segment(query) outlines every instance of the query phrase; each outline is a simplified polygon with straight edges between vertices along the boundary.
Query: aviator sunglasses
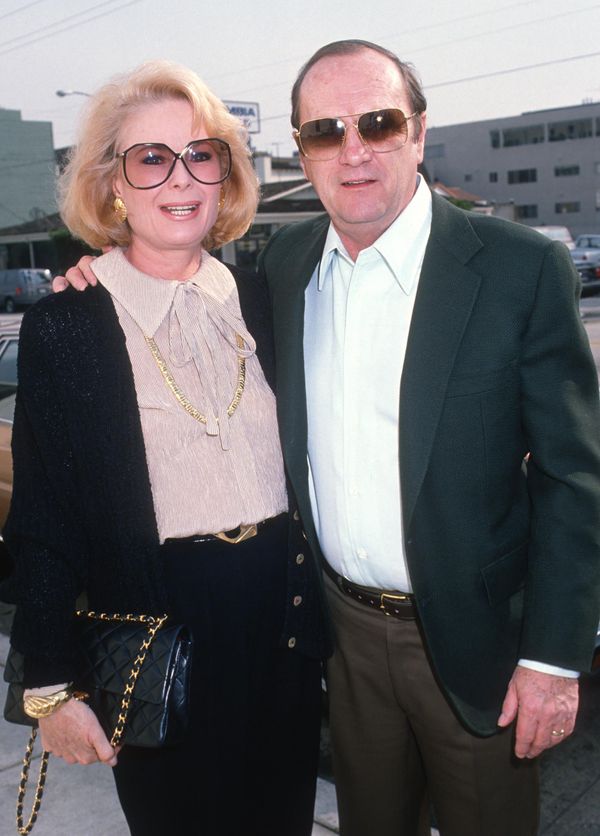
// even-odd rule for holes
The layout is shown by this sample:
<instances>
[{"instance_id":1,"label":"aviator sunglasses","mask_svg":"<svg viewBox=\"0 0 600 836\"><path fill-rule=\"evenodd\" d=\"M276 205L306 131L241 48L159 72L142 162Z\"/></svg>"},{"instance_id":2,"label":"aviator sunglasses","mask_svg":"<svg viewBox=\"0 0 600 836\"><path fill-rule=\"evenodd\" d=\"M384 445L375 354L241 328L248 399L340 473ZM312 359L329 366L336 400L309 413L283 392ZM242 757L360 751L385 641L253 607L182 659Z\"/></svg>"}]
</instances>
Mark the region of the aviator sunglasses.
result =
<instances>
[{"instance_id":1,"label":"aviator sunglasses","mask_svg":"<svg viewBox=\"0 0 600 836\"><path fill-rule=\"evenodd\" d=\"M229 143L217 138L207 138L191 141L180 153L176 153L164 143L138 143L115 155L122 160L124 176L131 187L138 189L152 189L165 183L171 175L178 160L182 162L188 172L196 181L208 185L218 184L227 179L231 172L231 153Z\"/></svg>"},{"instance_id":2,"label":"aviator sunglasses","mask_svg":"<svg viewBox=\"0 0 600 836\"><path fill-rule=\"evenodd\" d=\"M336 158L344 146L349 127L354 126L362 142L374 153L385 153L399 149L406 143L408 136L408 120L419 114L415 112L407 116L399 108L386 108L359 114L351 114L344 116L321 118L304 122L292 133L300 151L306 158L316 161L324 161ZM347 126L343 120L357 117L357 121Z\"/></svg>"}]
</instances>

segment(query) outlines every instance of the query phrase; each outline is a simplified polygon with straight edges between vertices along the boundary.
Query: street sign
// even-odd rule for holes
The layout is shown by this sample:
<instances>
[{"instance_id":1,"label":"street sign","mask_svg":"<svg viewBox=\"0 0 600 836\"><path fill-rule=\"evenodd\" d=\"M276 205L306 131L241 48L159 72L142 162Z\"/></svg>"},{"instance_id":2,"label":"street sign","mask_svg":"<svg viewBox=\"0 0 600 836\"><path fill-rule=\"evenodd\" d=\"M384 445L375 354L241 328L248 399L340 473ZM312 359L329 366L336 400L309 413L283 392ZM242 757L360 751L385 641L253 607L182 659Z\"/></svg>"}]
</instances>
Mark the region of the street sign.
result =
<instances>
[{"instance_id":1,"label":"street sign","mask_svg":"<svg viewBox=\"0 0 600 836\"><path fill-rule=\"evenodd\" d=\"M255 102L244 102L224 100L224 103L232 114L240 119L250 134L260 133L260 115L259 104Z\"/></svg>"}]
</instances>

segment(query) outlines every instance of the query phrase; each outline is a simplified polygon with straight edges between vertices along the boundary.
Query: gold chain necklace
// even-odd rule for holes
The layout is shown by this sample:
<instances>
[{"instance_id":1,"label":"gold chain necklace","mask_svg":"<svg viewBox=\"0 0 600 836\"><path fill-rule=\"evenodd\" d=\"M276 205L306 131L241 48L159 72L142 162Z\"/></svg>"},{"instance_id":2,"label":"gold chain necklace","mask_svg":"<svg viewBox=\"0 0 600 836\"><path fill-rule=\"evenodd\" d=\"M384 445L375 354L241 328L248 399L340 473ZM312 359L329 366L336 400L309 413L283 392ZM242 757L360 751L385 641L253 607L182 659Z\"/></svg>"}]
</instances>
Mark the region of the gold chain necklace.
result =
<instances>
[{"instance_id":1,"label":"gold chain necklace","mask_svg":"<svg viewBox=\"0 0 600 836\"><path fill-rule=\"evenodd\" d=\"M162 356L154 339L144 335L145 340L160 371L166 384L177 400L189 415L200 423L207 424L207 418L189 401L175 380ZM238 375L237 386L232 400L226 411L229 418L233 415L241 400L245 384L245 358L238 353ZM239 349L244 349L244 342L241 336L236 332L236 344ZM215 419L218 424L219 420L216 415Z\"/></svg>"}]
</instances>

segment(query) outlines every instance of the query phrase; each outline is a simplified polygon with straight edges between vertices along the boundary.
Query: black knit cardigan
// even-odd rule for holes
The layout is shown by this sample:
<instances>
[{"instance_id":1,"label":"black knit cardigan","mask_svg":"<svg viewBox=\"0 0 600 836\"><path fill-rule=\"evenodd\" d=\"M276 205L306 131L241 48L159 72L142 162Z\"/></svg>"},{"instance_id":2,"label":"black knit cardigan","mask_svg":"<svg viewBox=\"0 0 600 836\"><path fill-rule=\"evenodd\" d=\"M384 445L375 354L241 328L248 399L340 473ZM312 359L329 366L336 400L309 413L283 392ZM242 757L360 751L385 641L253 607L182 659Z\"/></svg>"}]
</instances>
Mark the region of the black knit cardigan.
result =
<instances>
[{"instance_id":1,"label":"black knit cardigan","mask_svg":"<svg viewBox=\"0 0 600 836\"><path fill-rule=\"evenodd\" d=\"M26 687L73 679L72 615L77 597L85 591L90 609L115 612L168 613L159 554L159 541L132 370L124 338L110 295L99 285L82 293L71 289L40 301L23 316L19 354L19 380L13 434L14 487L10 512L4 535L17 569L1 596L18 603L11 641L26 657ZM290 496L291 507L288 564L288 602L281 644L319 658L330 651L313 560L295 561L297 552L309 552ZM230 267L237 284L243 318L257 345L257 354L268 382L273 385L274 374L270 312L267 291L256 276ZM295 595L302 595L303 608L291 605Z\"/></svg>"}]
</instances>

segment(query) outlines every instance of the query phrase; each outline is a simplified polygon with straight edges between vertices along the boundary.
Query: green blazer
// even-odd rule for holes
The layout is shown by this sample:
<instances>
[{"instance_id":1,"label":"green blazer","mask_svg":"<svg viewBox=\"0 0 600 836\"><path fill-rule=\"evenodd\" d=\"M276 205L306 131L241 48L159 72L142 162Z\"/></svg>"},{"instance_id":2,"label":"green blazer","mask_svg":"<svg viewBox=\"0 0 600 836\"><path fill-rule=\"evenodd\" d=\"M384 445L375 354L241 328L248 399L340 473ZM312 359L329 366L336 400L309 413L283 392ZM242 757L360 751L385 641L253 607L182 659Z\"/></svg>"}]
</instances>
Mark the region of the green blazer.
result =
<instances>
[{"instance_id":1,"label":"green blazer","mask_svg":"<svg viewBox=\"0 0 600 836\"><path fill-rule=\"evenodd\" d=\"M432 223L411 324L401 383L399 434L404 543L415 597L432 663L451 704L466 726L479 735L493 734L508 681L519 657L579 670L589 668L600 610L600 459L598 379L578 310L579 282L566 249L521 225L461 211L434 194ZM314 554L320 555L309 501L307 461L307 418L303 354L304 291L319 260L328 227L327 217L279 229L265 248L258 265L269 283L274 315L278 406L284 456Z\"/></svg>"}]
</instances>

